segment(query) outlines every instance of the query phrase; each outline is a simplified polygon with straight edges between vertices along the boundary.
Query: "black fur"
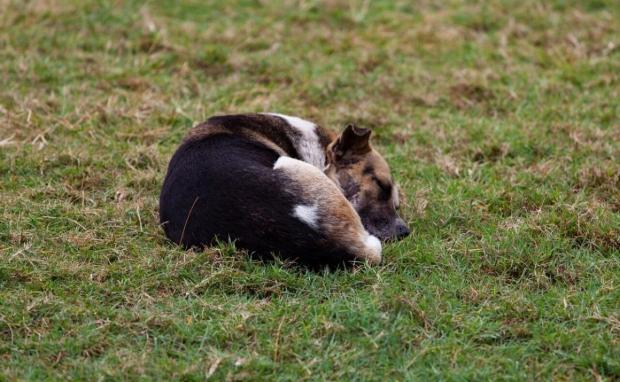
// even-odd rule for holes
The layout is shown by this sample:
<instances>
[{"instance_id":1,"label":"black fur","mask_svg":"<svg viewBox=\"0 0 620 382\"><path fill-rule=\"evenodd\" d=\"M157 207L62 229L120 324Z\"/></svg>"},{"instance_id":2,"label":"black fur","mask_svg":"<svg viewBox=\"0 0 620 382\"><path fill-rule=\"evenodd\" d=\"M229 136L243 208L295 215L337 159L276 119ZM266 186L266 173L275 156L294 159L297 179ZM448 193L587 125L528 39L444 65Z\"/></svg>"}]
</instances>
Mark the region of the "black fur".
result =
<instances>
[{"instance_id":1,"label":"black fur","mask_svg":"<svg viewBox=\"0 0 620 382\"><path fill-rule=\"evenodd\" d=\"M222 134L184 142L171 159L160 197L160 218L164 231L170 240L187 248L212 244L215 238L235 240L238 247L249 249L260 255L268 255L273 252L290 259L296 259L306 263L335 263L351 260L352 255L343 250L336 250L338 243L330 242L320 233L314 230L293 216L292 211L297 204L305 204L299 197L300 193L282 173L272 170L278 154L258 142L235 135ZM224 123L217 120L209 123Z\"/></svg>"}]
</instances>

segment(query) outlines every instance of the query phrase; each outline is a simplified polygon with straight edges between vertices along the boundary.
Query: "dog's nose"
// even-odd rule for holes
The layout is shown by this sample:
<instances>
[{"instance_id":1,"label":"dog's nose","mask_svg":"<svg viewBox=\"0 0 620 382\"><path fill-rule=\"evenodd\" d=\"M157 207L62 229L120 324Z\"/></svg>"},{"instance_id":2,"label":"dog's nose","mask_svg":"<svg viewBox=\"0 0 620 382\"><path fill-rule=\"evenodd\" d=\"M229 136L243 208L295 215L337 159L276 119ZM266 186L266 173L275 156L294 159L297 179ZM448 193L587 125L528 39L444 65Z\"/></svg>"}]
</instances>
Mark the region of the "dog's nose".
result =
<instances>
[{"instance_id":1,"label":"dog's nose","mask_svg":"<svg viewBox=\"0 0 620 382\"><path fill-rule=\"evenodd\" d=\"M410 234L410 230L404 222L399 222L397 225L395 235L396 239L398 240L402 239L406 237Z\"/></svg>"}]
</instances>

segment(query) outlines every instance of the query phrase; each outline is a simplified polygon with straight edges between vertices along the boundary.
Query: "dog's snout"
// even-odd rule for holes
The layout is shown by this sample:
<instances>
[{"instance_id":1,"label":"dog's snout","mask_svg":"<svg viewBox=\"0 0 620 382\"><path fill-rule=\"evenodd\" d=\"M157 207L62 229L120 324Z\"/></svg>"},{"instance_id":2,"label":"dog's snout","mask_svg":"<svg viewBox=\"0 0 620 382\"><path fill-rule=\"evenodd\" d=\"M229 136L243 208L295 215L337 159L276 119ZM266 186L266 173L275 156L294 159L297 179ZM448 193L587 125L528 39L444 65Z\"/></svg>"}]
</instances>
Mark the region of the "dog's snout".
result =
<instances>
[{"instance_id":1,"label":"dog's snout","mask_svg":"<svg viewBox=\"0 0 620 382\"><path fill-rule=\"evenodd\" d=\"M411 232L407 226L403 223L401 224L399 224L396 228L396 238L400 240L406 238Z\"/></svg>"},{"instance_id":2,"label":"dog's snout","mask_svg":"<svg viewBox=\"0 0 620 382\"><path fill-rule=\"evenodd\" d=\"M395 225L394 230L393 236L395 240L400 240L406 238L411 232L403 220L399 218L396 223L396 227Z\"/></svg>"}]
</instances>

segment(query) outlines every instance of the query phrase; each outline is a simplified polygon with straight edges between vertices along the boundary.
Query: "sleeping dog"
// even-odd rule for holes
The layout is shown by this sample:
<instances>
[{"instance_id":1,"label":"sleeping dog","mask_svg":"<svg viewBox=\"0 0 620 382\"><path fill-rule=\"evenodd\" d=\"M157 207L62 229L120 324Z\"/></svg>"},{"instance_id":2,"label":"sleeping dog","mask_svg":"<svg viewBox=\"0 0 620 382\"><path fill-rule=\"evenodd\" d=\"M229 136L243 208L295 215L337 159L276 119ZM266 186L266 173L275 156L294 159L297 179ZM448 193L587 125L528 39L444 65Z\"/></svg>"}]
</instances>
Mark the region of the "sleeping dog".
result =
<instances>
[{"instance_id":1,"label":"sleeping dog","mask_svg":"<svg viewBox=\"0 0 620 382\"><path fill-rule=\"evenodd\" d=\"M349 125L339 135L301 118L277 114L241 114L216 116L191 129L171 159L160 197L160 219L165 233L169 239L187 248L208 245L217 240L234 240L236 245L259 255L279 254L283 257L309 263L330 263L357 260L377 264L381 262L381 240L400 239L410 234L408 227L398 214L399 200L397 188L392 179L387 162L370 145L371 130Z\"/></svg>"}]
</instances>

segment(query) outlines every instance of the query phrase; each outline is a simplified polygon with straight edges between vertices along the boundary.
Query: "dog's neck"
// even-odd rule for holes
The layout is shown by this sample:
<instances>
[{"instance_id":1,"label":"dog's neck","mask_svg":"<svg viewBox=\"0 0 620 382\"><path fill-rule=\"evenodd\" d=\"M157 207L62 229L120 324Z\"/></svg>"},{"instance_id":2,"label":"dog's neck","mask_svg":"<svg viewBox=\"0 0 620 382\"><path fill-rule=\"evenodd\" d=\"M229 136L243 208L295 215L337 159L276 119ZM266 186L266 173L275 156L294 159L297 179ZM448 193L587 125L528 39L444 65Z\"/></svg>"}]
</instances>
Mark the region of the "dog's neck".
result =
<instances>
[{"instance_id":1,"label":"dog's neck","mask_svg":"<svg viewBox=\"0 0 620 382\"><path fill-rule=\"evenodd\" d=\"M312 122L297 117L273 113L265 113L265 114L285 121L289 128L282 129L287 136L295 148L300 159L324 171L327 166L327 160L326 151L327 147L335 137L336 134Z\"/></svg>"}]
</instances>

